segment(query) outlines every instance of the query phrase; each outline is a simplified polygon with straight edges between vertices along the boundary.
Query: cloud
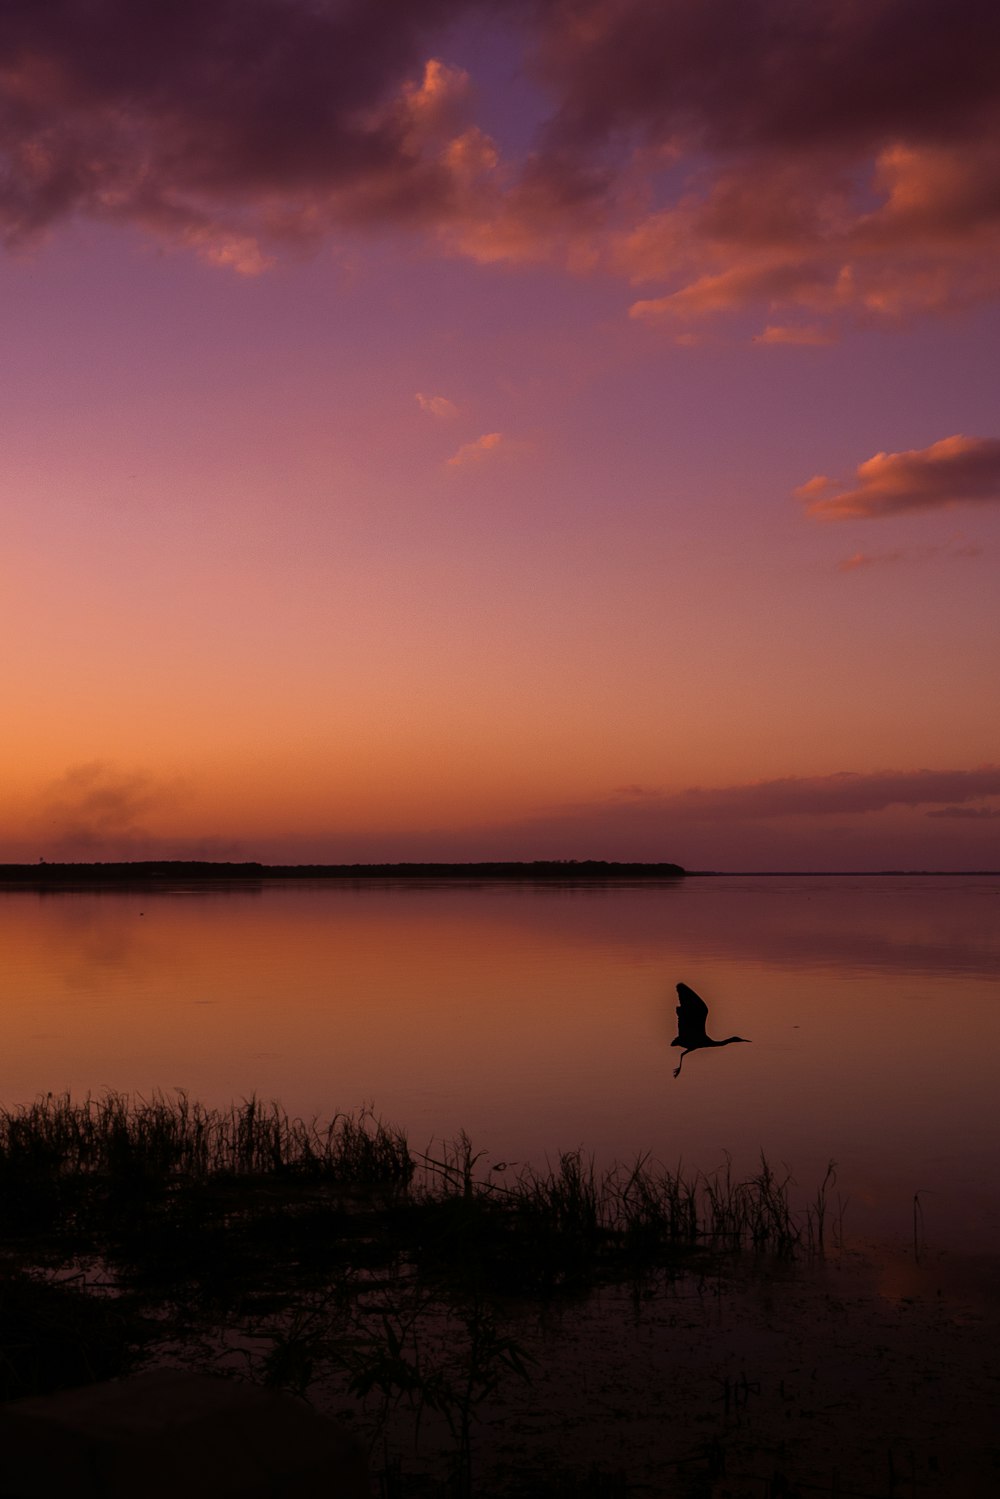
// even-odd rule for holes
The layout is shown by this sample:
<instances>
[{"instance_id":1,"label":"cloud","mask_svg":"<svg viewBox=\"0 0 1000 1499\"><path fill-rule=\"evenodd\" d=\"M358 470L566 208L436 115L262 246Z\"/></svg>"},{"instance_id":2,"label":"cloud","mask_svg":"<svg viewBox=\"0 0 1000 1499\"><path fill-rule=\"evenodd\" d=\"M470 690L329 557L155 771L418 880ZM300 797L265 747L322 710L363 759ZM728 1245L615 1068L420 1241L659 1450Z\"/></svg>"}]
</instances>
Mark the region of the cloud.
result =
<instances>
[{"instance_id":1,"label":"cloud","mask_svg":"<svg viewBox=\"0 0 1000 1499\"><path fill-rule=\"evenodd\" d=\"M947 122L969 128L995 106L995 49L1000 41L1000 22L988 0L874 0L862 7L845 7L836 0L818 0L807 8L787 7L773 0L675 0L659 6L644 0L567 0L551 7L543 66L561 96L559 124L564 136L597 138L636 126L658 140L695 130L705 150L816 148L845 142L866 145L886 134L938 132Z\"/></svg>"},{"instance_id":2,"label":"cloud","mask_svg":"<svg viewBox=\"0 0 1000 1499\"><path fill-rule=\"evenodd\" d=\"M608 857L607 848L618 848L626 858L629 849L658 847L670 850L701 847L720 838L736 847L752 832L761 847L782 845L804 832L828 842L827 860L839 845L830 841L848 818L871 818L897 808L914 810L938 805L958 806L1000 793L1000 766L985 764L970 770L842 770L834 775L798 776L674 791L624 784L608 796L554 808L506 826L477 830L477 848L518 848L517 857L539 857L538 848L557 858L561 850L588 850L591 857ZM813 828L818 819L823 832Z\"/></svg>"},{"instance_id":3,"label":"cloud","mask_svg":"<svg viewBox=\"0 0 1000 1499\"><path fill-rule=\"evenodd\" d=\"M662 292L634 303L633 317L665 323L758 308L805 309L820 317L885 322L968 304L1000 293L999 94L995 84L1000 18L985 0L962 0L952 9L939 0L877 0L851 7L828 0L802 7L771 0L679 0L658 7L643 0L593 0L557 8L563 26L549 35L545 60L560 102L549 129L566 149L592 153L616 140L633 139L652 156L669 149L672 170L645 213L620 229L615 252L618 266L636 282L665 282Z\"/></svg>"},{"instance_id":4,"label":"cloud","mask_svg":"<svg viewBox=\"0 0 1000 1499\"><path fill-rule=\"evenodd\" d=\"M967 820L979 821L1000 819L1000 809L987 807L948 806L943 808L929 811L924 815L931 818Z\"/></svg>"},{"instance_id":5,"label":"cloud","mask_svg":"<svg viewBox=\"0 0 1000 1499\"><path fill-rule=\"evenodd\" d=\"M57 854L96 858L111 844L118 848L146 840L149 836L144 826L146 813L175 802L180 790L179 783L160 783L143 771L123 772L107 762L93 761L70 767L61 778L50 786L43 799L41 822L46 845Z\"/></svg>"},{"instance_id":6,"label":"cloud","mask_svg":"<svg viewBox=\"0 0 1000 1499\"><path fill-rule=\"evenodd\" d=\"M501 433L495 432L480 436L475 440L464 445L448 460L446 466L454 468L478 465L501 448L506 443Z\"/></svg>"},{"instance_id":7,"label":"cloud","mask_svg":"<svg viewBox=\"0 0 1000 1499\"><path fill-rule=\"evenodd\" d=\"M158 833L148 825L173 812L187 797L191 787L179 779L161 779L142 769L124 770L109 761L94 760L69 767L64 774L41 791L27 834L28 846L35 845L46 858L73 862L146 859L196 859L221 860L247 857L242 841L210 834L190 836Z\"/></svg>"},{"instance_id":8,"label":"cloud","mask_svg":"<svg viewBox=\"0 0 1000 1499\"><path fill-rule=\"evenodd\" d=\"M403 0L348 0L336 6L318 6L303 0L184 0L140 13L130 0L49 0L45 5L5 7L0 19L0 229L8 241L25 241L73 214L134 223L246 274L256 274L269 263L260 242L317 239L336 226L436 221L452 213L456 174L447 155L464 130L470 92L468 75L426 55L427 40L456 17L477 8L468 0L428 0L417 8Z\"/></svg>"},{"instance_id":9,"label":"cloud","mask_svg":"<svg viewBox=\"0 0 1000 1499\"><path fill-rule=\"evenodd\" d=\"M954 436L938 441L927 448L896 453L880 452L857 467L854 485L817 475L795 491L795 496L806 504L807 513L823 520L868 519L915 511L946 508L959 503L1000 503L1000 440Z\"/></svg>"},{"instance_id":10,"label":"cloud","mask_svg":"<svg viewBox=\"0 0 1000 1499\"><path fill-rule=\"evenodd\" d=\"M841 560L837 565L837 571L848 572L875 565L889 564L901 561L906 557L904 551L896 551L886 553L874 554L854 553L851 557Z\"/></svg>"},{"instance_id":11,"label":"cloud","mask_svg":"<svg viewBox=\"0 0 1000 1499\"><path fill-rule=\"evenodd\" d=\"M987 0L876 0L788 5L785 0L558 0L532 7L515 0L370 0L183 0L149 8L124 0L50 0L2 7L0 19L0 234L9 243L27 243L76 215L133 225L244 276L264 273L283 248L382 227L407 228L477 261L555 261L577 272L609 268L653 289L634 303L633 317L665 326L752 309L768 315L761 343L814 343L847 317L883 323L966 305L1000 295L1000 10ZM536 101L524 144L507 159L476 119L476 79L447 60L448 37L485 15L511 29Z\"/></svg>"},{"instance_id":12,"label":"cloud","mask_svg":"<svg viewBox=\"0 0 1000 1499\"><path fill-rule=\"evenodd\" d=\"M985 765L969 770L891 770L797 777L674 791L640 784L622 785L608 795L538 810L534 815L502 823L369 837L363 850L356 843L353 858L634 858L675 860L694 868L809 868L968 867L969 847L953 839L972 825L972 819L928 825L922 813L929 808L962 808L1000 794L1000 765ZM929 826L944 836L928 843Z\"/></svg>"},{"instance_id":13,"label":"cloud","mask_svg":"<svg viewBox=\"0 0 1000 1499\"><path fill-rule=\"evenodd\" d=\"M718 788L694 788L651 800L661 809L686 820L715 820L721 818L778 818L790 816L817 816L879 812L893 805L916 806L941 802L959 803L978 797L1000 793L1000 766L985 765L970 771L886 771L870 773L844 772L818 777L791 777Z\"/></svg>"},{"instance_id":14,"label":"cloud","mask_svg":"<svg viewBox=\"0 0 1000 1499\"><path fill-rule=\"evenodd\" d=\"M826 346L835 341L832 334L814 325L768 325L761 334L755 336L754 342L765 345Z\"/></svg>"},{"instance_id":15,"label":"cloud","mask_svg":"<svg viewBox=\"0 0 1000 1499\"><path fill-rule=\"evenodd\" d=\"M417 392L415 398L418 404L425 413L439 419L449 420L458 416L458 408L452 401L443 396L432 396Z\"/></svg>"},{"instance_id":16,"label":"cloud","mask_svg":"<svg viewBox=\"0 0 1000 1499\"><path fill-rule=\"evenodd\" d=\"M982 555L982 548L974 543L963 543L960 538L955 538L942 545L931 545L870 554L859 551L837 563L837 571L850 572L863 568L903 562L923 562L939 558L968 559L976 558Z\"/></svg>"}]
</instances>

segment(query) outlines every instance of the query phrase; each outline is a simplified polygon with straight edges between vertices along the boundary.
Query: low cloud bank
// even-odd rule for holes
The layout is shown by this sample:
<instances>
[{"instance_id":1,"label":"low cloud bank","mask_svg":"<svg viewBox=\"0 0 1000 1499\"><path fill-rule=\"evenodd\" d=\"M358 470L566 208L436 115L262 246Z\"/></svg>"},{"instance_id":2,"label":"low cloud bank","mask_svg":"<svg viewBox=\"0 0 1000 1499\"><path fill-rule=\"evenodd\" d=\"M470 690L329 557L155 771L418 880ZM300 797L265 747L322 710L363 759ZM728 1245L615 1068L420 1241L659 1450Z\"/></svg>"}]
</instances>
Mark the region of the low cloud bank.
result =
<instances>
[{"instance_id":1,"label":"low cloud bank","mask_svg":"<svg viewBox=\"0 0 1000 1499\"><path fill-rule=\"evenodd\" d=\"M580 858L670 860L692 869L848 869L997 867L997 852L983 841L1000 809L971 805L1000 794L1000 766L986 765L969 770L850 772L814 777L797 777L673 792L632 784L587 802L550 808L529 817L491 825L428 828L422 831L334 831L295 843L298 859L372 861ZM268 856L287 858L289 853L272 849Z\"/></svg>"},{"instance_id":2,"label":"low cloud bank","mask_svg":"<svg viewBox=\"0 0 1000 1499\"><path fill-rule=\"evenodd\" d=\"M637 788L628 788L604 807L616 806L629 816L656 814L680 821L702 821L812 817L879 812L894 806L918 807L941 802L956 803L1000 793L1000 766L985 765L972 770L844 772L818 777L792 777L714 788L695 787L678 793L663 794L653 790L637 795Z\"/></svg>"},{"instance_id":3,"label":"low cloud bank","mask_svg":"<svg viewBox=\"0 0 1000 1499\"><path fill-rule=\"evenodd\" d=\"M1000 812L989 800L1000 796L1000 765L985 764L971 769L848 772L670 791L633 784L586 802L554 807L503 823L413 830L335 829L257 838L250 827L242 839L177 836L169 829L185 788L139 772L127 773L101 761L74 767L47 789L30 834L32 845L6 843L5 858L92 860L157 858L254 859L264 862L383 862L558 858L669 860L694 868L996 868L998 861L992 829Z\"/></svg>"}]
</instances>

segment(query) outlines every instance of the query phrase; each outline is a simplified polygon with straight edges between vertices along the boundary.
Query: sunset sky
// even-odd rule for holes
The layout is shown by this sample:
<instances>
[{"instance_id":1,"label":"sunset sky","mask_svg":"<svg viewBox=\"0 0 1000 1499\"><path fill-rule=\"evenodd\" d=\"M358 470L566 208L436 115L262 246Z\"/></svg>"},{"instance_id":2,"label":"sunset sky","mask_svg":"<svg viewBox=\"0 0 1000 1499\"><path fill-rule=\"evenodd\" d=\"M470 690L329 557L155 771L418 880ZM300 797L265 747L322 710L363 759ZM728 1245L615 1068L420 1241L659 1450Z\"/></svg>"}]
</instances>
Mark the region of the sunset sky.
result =
<instances>
[{"instance_id":1,"label":"sunset sky","mask_svg":"<svg viewBox=\"0 0 1000 1499\"><path fill-rule=\"evenodd\" d=\"M1000 7L988 0L208 0L8 0L0 20L4 697L0 859L196 857L300 861L584 857L675 860L692 869L1000 868Z\"/></svg>"}]
</instances>

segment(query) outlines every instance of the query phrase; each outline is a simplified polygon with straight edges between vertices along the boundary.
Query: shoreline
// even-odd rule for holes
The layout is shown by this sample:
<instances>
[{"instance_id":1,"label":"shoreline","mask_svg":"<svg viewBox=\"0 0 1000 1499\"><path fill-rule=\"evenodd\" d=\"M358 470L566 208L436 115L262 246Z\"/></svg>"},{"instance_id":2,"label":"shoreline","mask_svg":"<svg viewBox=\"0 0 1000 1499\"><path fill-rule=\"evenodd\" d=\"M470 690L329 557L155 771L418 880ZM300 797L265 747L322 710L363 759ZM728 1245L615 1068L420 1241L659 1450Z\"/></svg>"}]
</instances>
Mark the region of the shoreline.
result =
<instances>
[{"instance_id":1,"label":"shoreline","mask_svg":"<svg viewBox=\"0 0 1000 1499\"><path fill-rule=\"evenodd\" d=\"M100 885L147 886L173 882L242 885L281 881L459 881L465 883L496 882L556 884L602 884L673 881L685 878L686 870L673 863L614 862L594 860L485 861L461 863L408 862L404 863L272 865L257 862L171 861L158 860L75 863L41 861L37 864L0 864L0 887L44 889Z\"/></svg>"},{"instance_id":2,"label":"shoreline","mask_svg":"<svg viewBox=\"0 0 1000 1499\"><path fill-rule=\"evenodd\" d=\"M674 883L684 880L742 878L765 879L996 878L1000 870L965 870L691 870L670 862L570 860L305 864L265 864L255 861L154 860L73 862L0 863L0 890L66 891L95 888L148 889L183 883L258 889L267 883L322 882L359 884L370 882L487 884L491 883L554 886L620 886Z\"/></svg>"}]
</instances>

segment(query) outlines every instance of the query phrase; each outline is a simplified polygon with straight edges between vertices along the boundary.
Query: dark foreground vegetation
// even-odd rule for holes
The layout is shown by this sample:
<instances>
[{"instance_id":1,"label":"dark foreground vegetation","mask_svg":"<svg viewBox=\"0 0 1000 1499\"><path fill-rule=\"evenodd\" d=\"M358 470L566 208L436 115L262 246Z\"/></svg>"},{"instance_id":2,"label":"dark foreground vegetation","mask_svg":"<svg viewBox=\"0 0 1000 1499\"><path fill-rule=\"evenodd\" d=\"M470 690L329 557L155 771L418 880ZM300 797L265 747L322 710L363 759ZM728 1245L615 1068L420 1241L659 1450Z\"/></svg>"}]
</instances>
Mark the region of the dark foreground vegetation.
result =
<instances>
[{"instance_id":1,"label":"dark foreground vegetation","mask_svg":"<svg viewBox=\"0 0 1000 1499\"><path fill-rule=\"evenodd\" d=\"M366 1111L309 1123L254 1099L220 1112L181 1096L135 1099L111 1094L82 1101L50 1095L29 1106L0 1110L0 1399L40 1393L165 1362L228 1373L298 1394L349 1417L371 1443L384 1495L408 1494L402 1456L386 1437L404 1409L413 1427L436 1421L451 1454L438 1493L495 1492L473 1486L474 1429L483 1405L503 1387L532 1380L532 1359L517 1329L525 1310L584 1298L601 1285L631 1285L637 1295L664 1278L709 1271L724 1258L749 1252L782 1258L823 1246L827 1183L799 1217L789 1205L789 1184L764 1161L749 1179L668 1171L646 1158L602 1171L580 1153L566 1154L545 1171L489 1167L465 1137L427 1154L414 1153L402 1132ZM595 1480L579 1493L619 1493Z\"/></svg>"},{"instance_id":2,"label":"dark foreground vegetation","mask_svg":"<svg viewBox=\"0 0 1000 1499\"><path fill-rule=\"evenodd\" d=\"M267 865L255 862L177 861L136 861L80 863L47 862L43 860L36 864L0 864L0 884L38 889L85 888L92 886L157 887L196 882L253 885L267 881L312 880L397 880L481 882L605 883L676 879L686 874L682 867L671 863L620 863L598 860L497 861L462 863L431 863Z\"/></svg>"}]
</instances>

